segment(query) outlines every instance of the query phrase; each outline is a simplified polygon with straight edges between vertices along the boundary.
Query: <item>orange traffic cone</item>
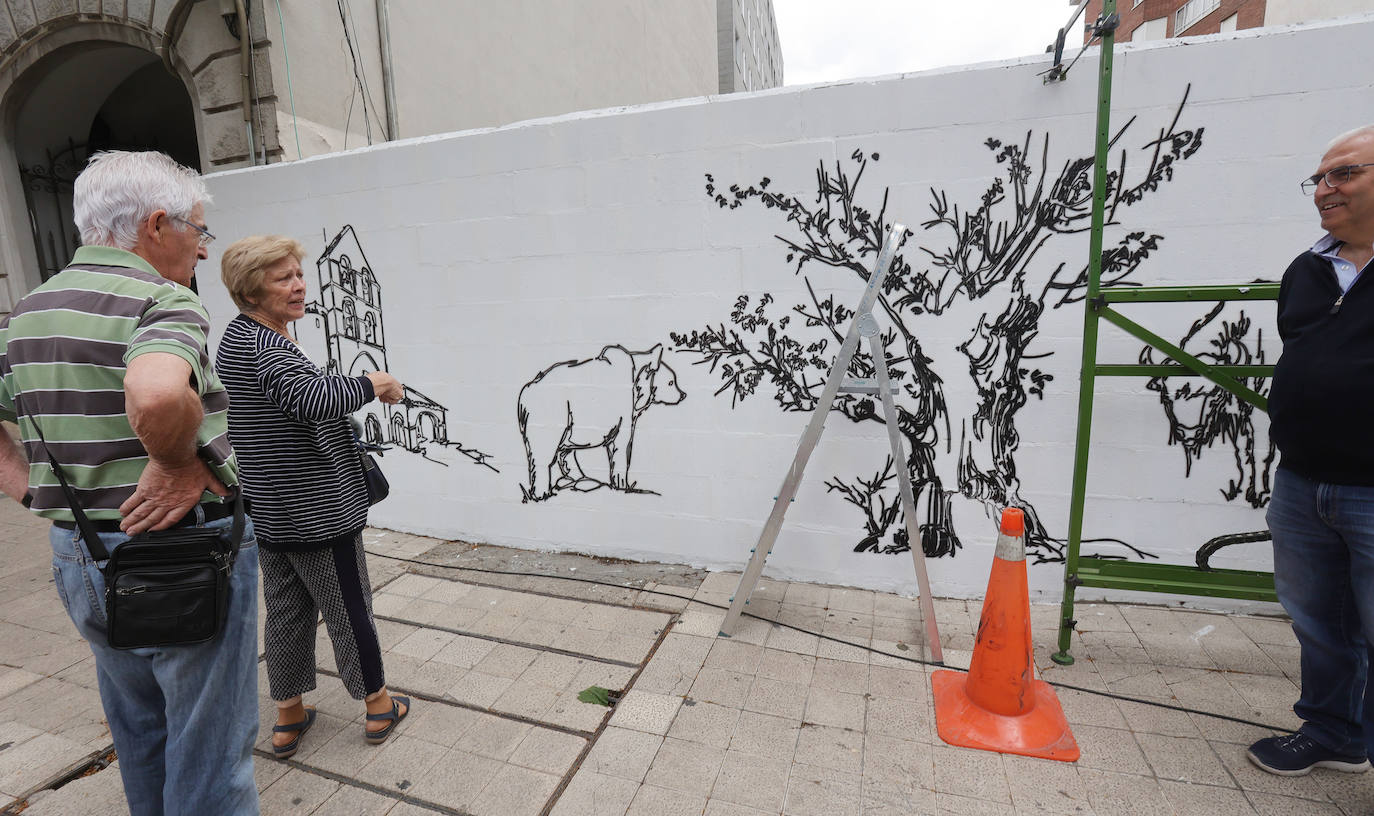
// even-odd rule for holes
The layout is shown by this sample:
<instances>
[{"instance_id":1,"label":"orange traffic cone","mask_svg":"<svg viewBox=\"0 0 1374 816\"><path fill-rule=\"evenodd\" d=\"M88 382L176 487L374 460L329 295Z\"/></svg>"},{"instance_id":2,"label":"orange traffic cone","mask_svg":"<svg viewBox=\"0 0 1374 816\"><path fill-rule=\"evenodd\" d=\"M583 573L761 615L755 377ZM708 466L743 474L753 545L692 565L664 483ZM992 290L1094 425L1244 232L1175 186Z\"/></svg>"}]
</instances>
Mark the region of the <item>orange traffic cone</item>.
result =
<instances>
[{"instance_id":1,"label":"orange traffic cone","mask_svg":"<svg viewBox=\"0 0 1374 816\"><path fill-rule=\"evenodd\" d=\"M1048 684L1033 677L1032 645L1022 511L1011 507L1003 512L997 545L969 672L935 671L932 676L938 734L947 744L1064 761L1076 761L1081 754L1055 693Z\"/></svg>"}]
</instances>

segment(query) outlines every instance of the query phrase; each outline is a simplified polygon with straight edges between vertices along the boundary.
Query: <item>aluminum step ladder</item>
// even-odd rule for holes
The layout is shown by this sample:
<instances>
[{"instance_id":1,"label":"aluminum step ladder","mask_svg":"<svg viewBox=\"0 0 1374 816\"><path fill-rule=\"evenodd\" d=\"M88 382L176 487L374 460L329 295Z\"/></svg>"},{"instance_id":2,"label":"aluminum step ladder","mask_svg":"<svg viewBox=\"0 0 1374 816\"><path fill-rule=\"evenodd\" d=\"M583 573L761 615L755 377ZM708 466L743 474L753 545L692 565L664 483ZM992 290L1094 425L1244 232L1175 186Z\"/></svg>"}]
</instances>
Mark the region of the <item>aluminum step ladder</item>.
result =
<instances>
[{"instance_id":1,"label":"aluminum step ladder","mask_svg":"<svg viewBox=\"0 0 1374 816\"><path fill-rule=\"evenodd\" d=\"M850 326L811 419L802 436L792 464L786 474L771 511L721 624L720 634L729 638L760 578L767 558L777 540L787 509L794 499L808 461L819 441L836 396L842 392L880 395L893 459L898 478L901 504L918 583L920 608L926 631L926 644L933 662L943 663L942 651L916 515L914 495L893 397L898 388L891 383L877 320L872 313L898 248L907 231L903 224L893 224L879 254ZM867 338L877 377L872 378L853 378L846 375L861 338Z\"/></svg>"}]
</instances>

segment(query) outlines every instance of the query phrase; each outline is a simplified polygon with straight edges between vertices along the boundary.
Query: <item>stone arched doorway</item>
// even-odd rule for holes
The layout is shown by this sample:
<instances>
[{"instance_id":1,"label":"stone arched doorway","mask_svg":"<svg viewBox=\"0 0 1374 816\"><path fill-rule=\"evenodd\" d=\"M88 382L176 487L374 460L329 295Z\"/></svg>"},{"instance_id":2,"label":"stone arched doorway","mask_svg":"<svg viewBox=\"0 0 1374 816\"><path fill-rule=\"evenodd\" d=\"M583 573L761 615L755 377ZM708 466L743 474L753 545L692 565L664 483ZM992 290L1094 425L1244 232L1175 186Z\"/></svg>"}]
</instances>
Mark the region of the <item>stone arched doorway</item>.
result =
<instances>
[{"instance_id":1,"label":"stone arched doorway","mask_svg":"<svg viewBox=\"0 0 1374 816\"><path fill-rule=\"evenodd\" d=\"M133 45L89 40L53 51L27 69L24 93L13 100L13 142L40 276L44 280L63 267L80 241L72 224L71 201L72 182L91 153L106 149L162 150L184 165L200 169L201 152L198 144L194 104L182 80L166 72L156 54Z\"/></svg>"}]
</instances>

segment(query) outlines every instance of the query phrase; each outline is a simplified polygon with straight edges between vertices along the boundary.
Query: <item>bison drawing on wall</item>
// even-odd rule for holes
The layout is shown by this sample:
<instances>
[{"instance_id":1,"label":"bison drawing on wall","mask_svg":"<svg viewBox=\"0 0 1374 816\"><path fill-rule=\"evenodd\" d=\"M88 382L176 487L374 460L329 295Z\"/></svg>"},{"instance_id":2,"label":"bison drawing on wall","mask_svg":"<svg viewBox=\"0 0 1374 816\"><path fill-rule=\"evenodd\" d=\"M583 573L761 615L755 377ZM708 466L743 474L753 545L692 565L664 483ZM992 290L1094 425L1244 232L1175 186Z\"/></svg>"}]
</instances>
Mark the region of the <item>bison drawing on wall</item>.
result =
<instances>
[{"instance_id":1,"label":"bison drawing on wall","mask_svg":"<svg viewBox=\"0 0 1374 816\"><path fill-rule=\"evenodd\" d=\"M605 487L631 493L654 493L636 486L628 477L638 420L651 405L676 405L685 398L672 368L662 360L663 346L659 344L644 352L632 352L619 345L607 345L593 359L561 361L538 373L518 394L517 419L526 454L529 482L521 485L522 502L547 500L561 490L589 491ZM602 448L600 457L592 452Z\"/></svg>"}]
</instances>

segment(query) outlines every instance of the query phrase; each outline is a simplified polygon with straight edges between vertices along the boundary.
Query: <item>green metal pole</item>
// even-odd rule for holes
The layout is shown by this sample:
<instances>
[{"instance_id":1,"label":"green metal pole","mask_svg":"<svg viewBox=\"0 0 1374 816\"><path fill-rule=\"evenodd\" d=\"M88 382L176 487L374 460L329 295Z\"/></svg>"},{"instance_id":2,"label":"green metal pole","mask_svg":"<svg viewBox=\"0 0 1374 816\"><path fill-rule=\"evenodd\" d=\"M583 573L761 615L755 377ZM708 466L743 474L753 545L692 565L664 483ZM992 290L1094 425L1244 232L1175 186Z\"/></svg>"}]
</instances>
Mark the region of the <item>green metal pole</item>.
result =
<instances>
[{"instance_id":1,"label":"green metal pole","mask_svg":"<svg viewBox=\"0 0 1374 816\"><path fill-rule=\"evenodd\" d=\"M1114 26L1108 25L1102 33L1100 52L1098 100L1091 230L1084 318L1079 400L1064 587L1058 643L1060 651L1050 656L1054 663L1070 665L1075 661L1069 651L1074 623L1073 608L1082 531L1094 396L1099 318L1098 308L1105 209L1114 41ZM1117 0L1104 0L1101 21L1109 20L1116 12Z\"/></svg>"}]
</instances>

